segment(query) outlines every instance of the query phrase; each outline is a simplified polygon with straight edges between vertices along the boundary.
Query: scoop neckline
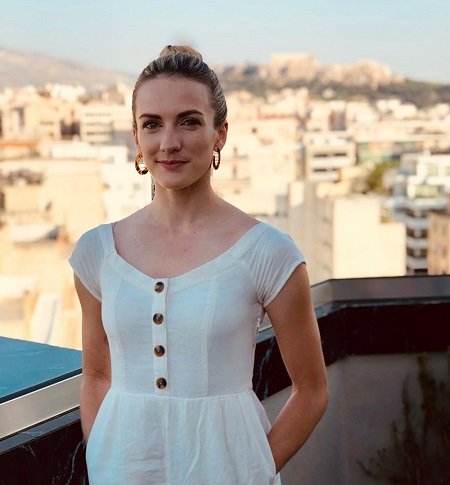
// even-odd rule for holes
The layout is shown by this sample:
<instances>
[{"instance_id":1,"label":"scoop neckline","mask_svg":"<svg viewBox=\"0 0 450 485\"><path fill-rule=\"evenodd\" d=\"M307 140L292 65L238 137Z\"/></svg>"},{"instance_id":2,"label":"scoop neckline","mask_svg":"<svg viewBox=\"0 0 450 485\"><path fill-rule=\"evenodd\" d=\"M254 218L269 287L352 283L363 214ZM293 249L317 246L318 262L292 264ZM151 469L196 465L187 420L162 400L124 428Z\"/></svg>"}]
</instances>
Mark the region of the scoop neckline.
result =
<instances>
[{"instance_id":1,"label":"scoop neckline","mask_svg":"<svg viewBox=\"0 0 450 485\"><path fill-rule=\"evenodd\" d=\"M115 244L113 229L114 221L106 225L109 227L108 235L110 239L111 252L116 259L121 265L123 269L127 269L136 273L139 277L153 281L175 281L192 275L201 272L208 267L213 265L219 262L227 256L234 252L243 242L253 234L255 228L264 227L266 223L259 221L249 228L229 247L224 251L215 257L189 270L174 276L160 276L156 277L148 275L122 257L117 251Z\"/></svg>"}]
</instances>

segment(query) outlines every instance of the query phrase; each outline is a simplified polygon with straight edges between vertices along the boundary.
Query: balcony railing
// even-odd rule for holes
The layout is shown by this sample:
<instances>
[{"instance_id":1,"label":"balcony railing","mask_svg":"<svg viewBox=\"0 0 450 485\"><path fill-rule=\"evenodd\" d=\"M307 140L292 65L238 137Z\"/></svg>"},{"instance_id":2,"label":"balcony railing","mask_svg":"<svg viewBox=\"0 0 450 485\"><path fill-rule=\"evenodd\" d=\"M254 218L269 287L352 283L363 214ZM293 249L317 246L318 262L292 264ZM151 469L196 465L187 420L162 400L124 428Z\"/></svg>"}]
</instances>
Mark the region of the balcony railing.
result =
<instances>
[{"instance_id":1,"label":"balcony railing","mask_svg":"<svg viewBox=\"0 0 450 485\"><path fill-rule=\"evenodd\" d=\"M417 249L428 249L428 239L426 238L421 238L407 237L406 242L406 244L408 248Z\"/></svg>"}]
</instances>

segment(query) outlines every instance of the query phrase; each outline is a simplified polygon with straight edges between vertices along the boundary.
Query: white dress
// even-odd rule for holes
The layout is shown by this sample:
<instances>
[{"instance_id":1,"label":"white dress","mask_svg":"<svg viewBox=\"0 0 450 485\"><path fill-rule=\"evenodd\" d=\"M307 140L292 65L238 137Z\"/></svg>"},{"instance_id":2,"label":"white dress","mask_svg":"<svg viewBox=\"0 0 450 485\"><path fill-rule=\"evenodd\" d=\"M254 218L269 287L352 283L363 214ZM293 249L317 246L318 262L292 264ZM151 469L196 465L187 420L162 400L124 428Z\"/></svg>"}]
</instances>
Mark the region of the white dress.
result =
<instances>
[{"instance_id":1,"label":"white dress","mask_svg":"<svg viewBox=\"0 0 450 485\"><path fill-rule=\"evenodd\" d=\"M229 249L214 259L179 276L168 278L151 278L131 265L115 251L112 224L103 224L85 233L79 240L69 261L76 274L85 286L102 304L102 319L109 343L112 367L112 383L98 412L87 444L86 457L90 485L265 485L280 484L267 438L270 427L264 408L252 390L255 339L267 305L274 299L294 270L304 259L290 236L263 222L252 227Z\"/></svg>"}]
</instances>

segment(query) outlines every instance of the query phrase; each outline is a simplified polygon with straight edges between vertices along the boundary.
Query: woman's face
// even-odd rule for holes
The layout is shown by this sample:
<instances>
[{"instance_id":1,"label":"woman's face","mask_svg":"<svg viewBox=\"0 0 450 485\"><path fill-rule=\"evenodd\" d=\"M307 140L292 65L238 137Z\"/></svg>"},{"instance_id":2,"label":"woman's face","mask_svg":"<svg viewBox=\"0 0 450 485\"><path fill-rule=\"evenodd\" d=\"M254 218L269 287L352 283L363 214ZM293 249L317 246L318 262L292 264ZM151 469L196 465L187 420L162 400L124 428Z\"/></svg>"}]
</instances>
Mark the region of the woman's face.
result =
<instances>
[{"instance_id":1,"label":"woman's face","mask_svg":"<svg viewBox=\"0 0 450 485\"><path fill-rule=\"evenodd\" d=\"M176 190L194 186L200 183L210 183L210 166L213 155L213 150L222 149L225 143L227 134L227 124L214 129L214 111L211 105L208 88L201 83L191 79L178 76L161 76L146 81L139 87L136 98L136 121L135 142L138 150L143 156L145 163L157 186L167 189Z\"/></svg>"}]
</instances>

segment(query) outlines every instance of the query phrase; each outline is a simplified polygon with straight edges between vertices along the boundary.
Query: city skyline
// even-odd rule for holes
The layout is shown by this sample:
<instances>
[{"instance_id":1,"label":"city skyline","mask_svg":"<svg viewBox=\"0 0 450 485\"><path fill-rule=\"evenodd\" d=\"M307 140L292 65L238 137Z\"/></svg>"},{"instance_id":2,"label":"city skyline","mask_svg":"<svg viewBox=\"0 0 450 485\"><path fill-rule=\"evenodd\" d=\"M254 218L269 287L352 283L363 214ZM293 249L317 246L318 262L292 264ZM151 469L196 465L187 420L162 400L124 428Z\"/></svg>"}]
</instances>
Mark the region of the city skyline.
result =
<instances>
[{"instance_id":1,"label":"city skyline","mask_svg":"<svg viewBox=\"0 0 450 485\"><path fill-rule=\"evenodd\" d=\"M75 4L62 4L54 0L44 0L38 3L27 0L19 0L1 5L2 27L0 34L0 47L44 54L62 59L86 63L135 75L168 43L187 43L200 50L209 64L267 63L273 53L311 52L321 64L353 64L363 59L371 59L389 66L393 72L418 80L450 83L450 30L446 27L450 16L450 3L443 0L436 0L426 3L421 0L389 2L368 0L364 3L351 0L335 4L328 0L312 2L288 0L280 4L261 4L253 0L241 3L231 0L224 5L216 1L204 2L193 0L182 8L164 1L120 0L104 3L81 0Z\"/></svg>"}]
</instances>

